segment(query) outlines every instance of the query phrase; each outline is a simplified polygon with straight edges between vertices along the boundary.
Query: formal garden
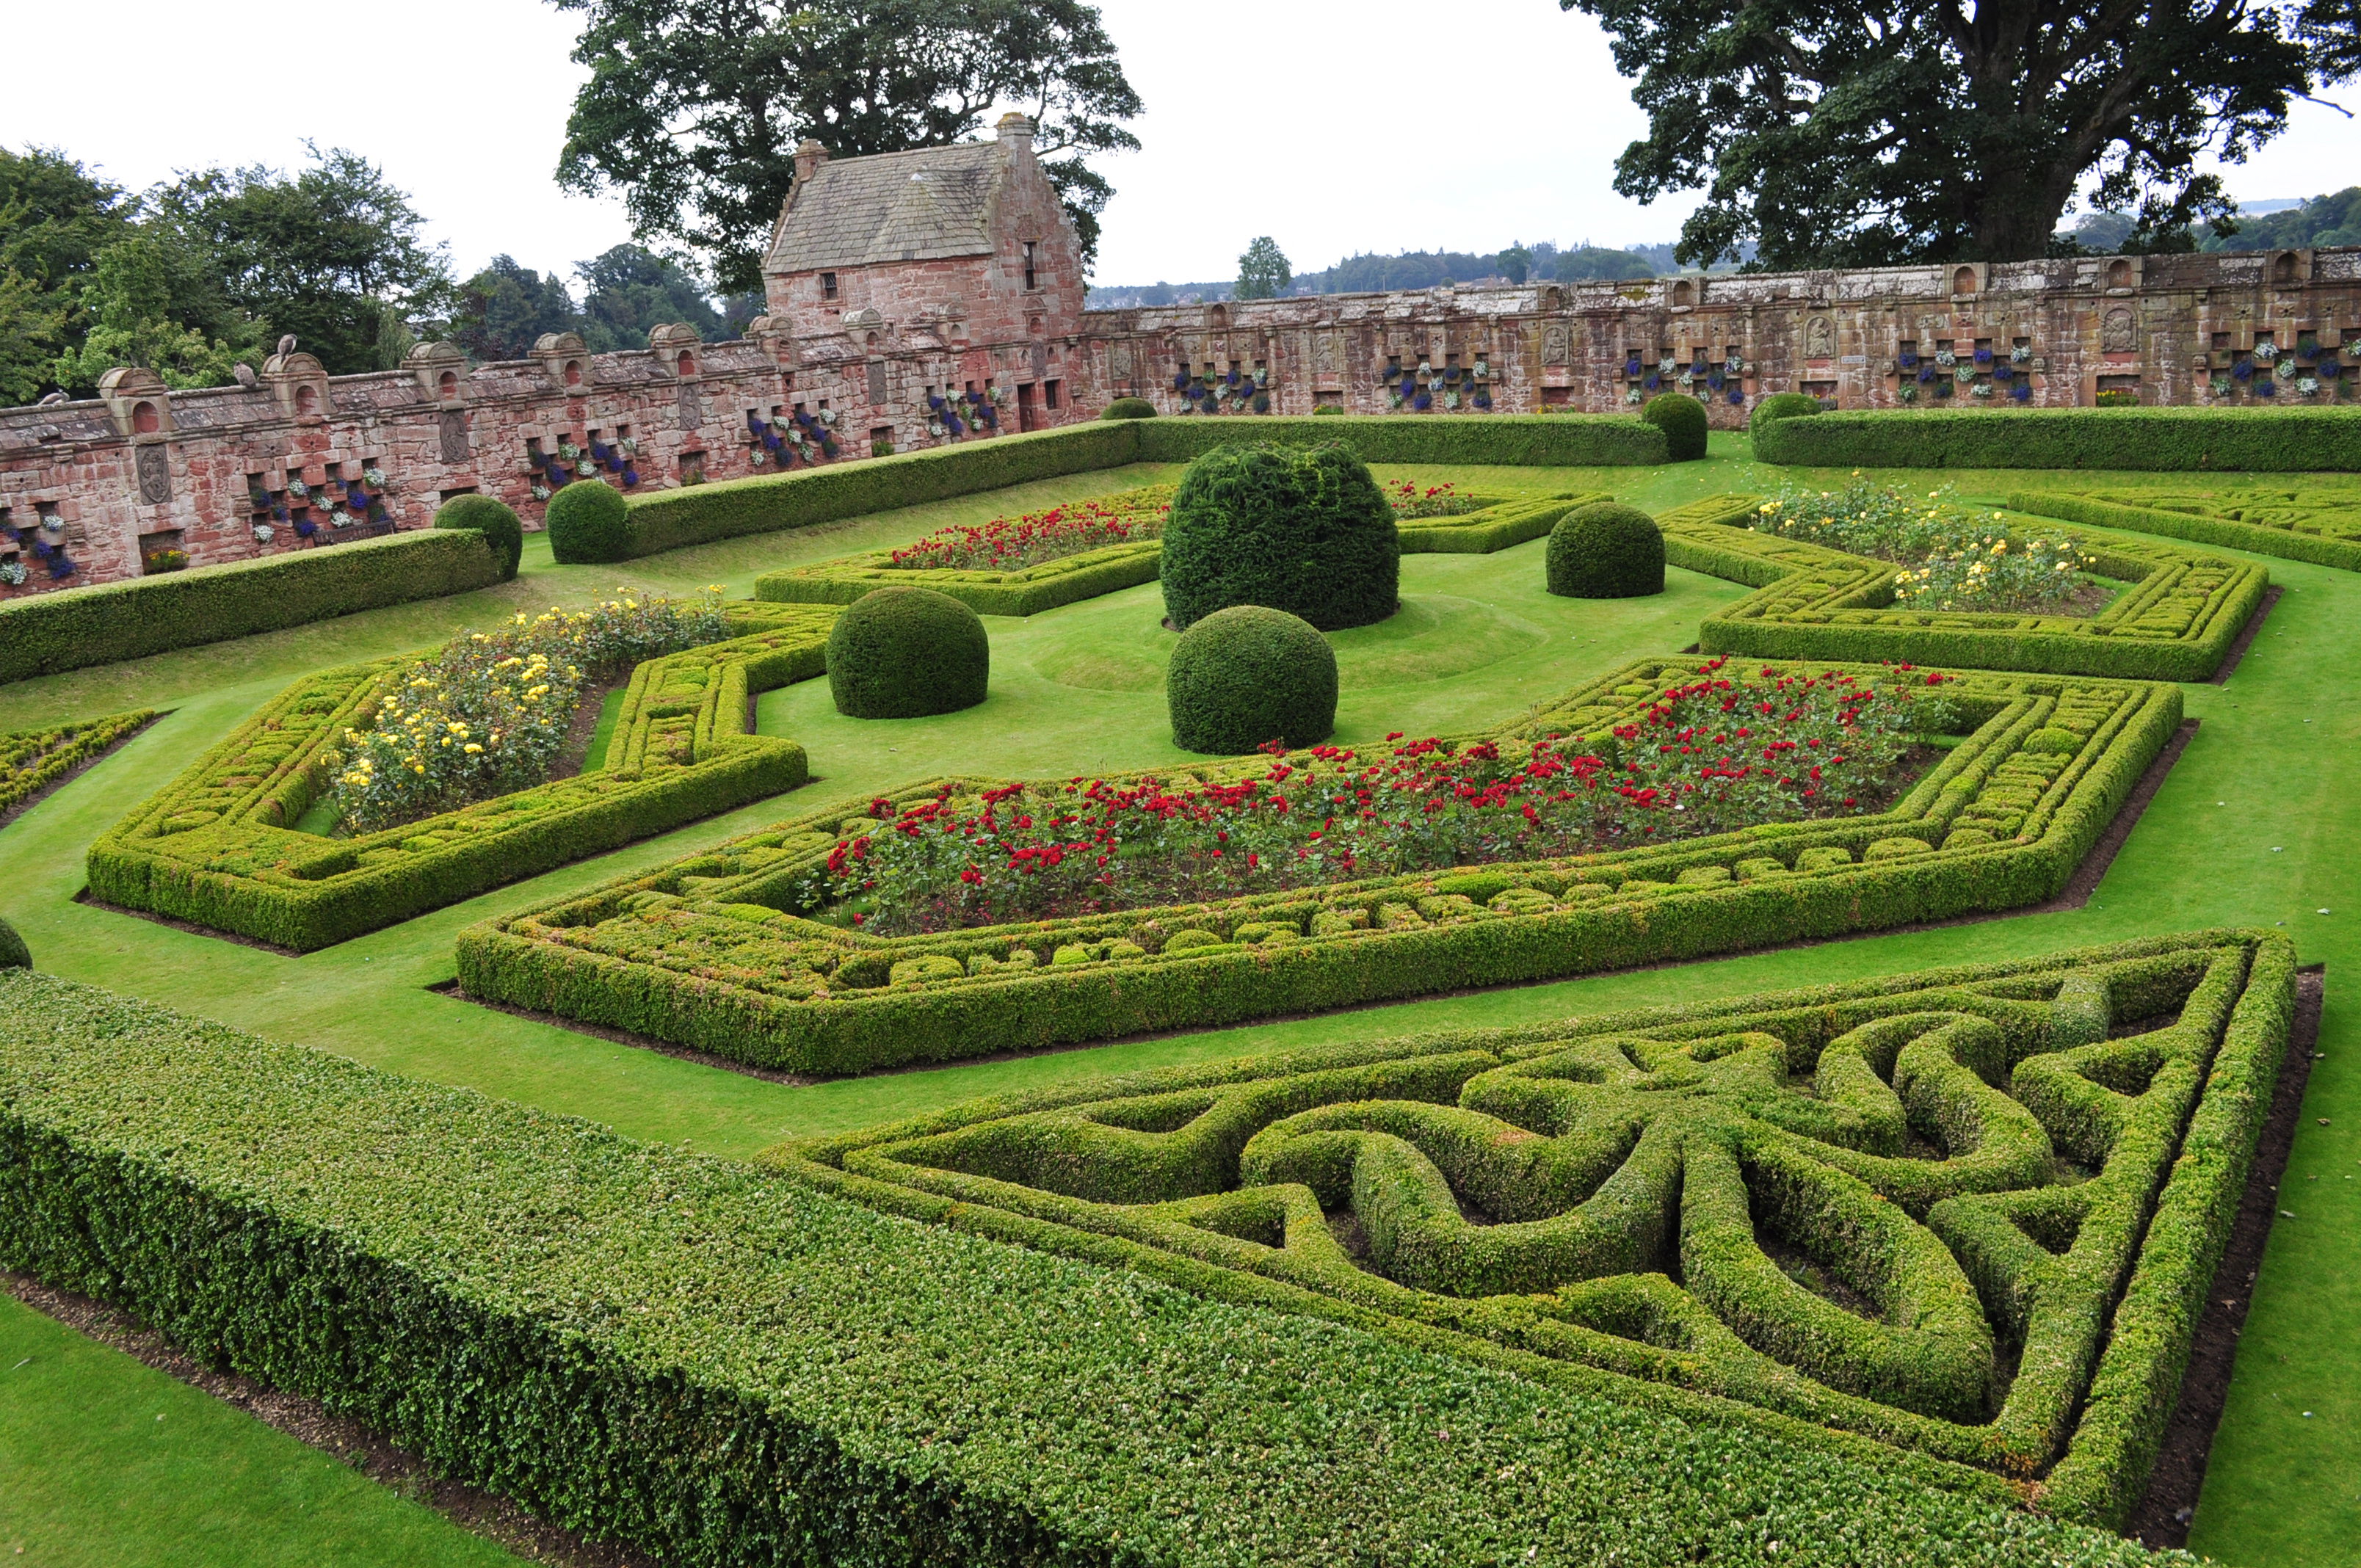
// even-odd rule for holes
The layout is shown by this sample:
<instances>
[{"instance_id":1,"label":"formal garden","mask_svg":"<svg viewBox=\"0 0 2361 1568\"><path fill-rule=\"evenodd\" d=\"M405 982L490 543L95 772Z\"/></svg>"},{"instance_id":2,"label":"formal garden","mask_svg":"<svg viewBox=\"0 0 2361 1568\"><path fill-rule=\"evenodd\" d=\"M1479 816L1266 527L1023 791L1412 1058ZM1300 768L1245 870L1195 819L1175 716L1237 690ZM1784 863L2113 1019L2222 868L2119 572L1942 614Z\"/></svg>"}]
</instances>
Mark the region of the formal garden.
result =
<instances>
[{"instance_id":1,"label":"formal garden","mask_svg":"<svg viewBox=\"0 0 2361 1568\"><path fill-rule=\"evenodd\" d=\"M2357 1527L2360 1090L2335 985L2361 953L2349 640L2361 617L2361 415L2320 410L1829 412L1773 398L1749 431L1712 434L1675 394L1633 416L1131 419L640 497L572 484L533 534L498 506L454 503L436 530L258 568L204 568L0 608L0 1446L58 1561L506 1563L538 1538L512 1508L648 1562L2136 1563L2156 1544L2256 1566L2344 1563ZM74 1332L104 1305L177 1346L200 1387Z\"/></svg>"}]
</instances>

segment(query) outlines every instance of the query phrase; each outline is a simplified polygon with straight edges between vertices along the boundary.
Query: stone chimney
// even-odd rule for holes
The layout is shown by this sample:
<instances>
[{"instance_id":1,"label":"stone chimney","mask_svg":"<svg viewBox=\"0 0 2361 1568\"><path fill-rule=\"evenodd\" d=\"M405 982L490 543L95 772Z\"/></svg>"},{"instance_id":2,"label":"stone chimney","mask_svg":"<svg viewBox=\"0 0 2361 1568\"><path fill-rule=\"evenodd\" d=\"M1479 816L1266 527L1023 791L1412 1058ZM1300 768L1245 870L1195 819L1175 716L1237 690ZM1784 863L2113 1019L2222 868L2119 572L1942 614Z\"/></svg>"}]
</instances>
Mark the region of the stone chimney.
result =
<instances>
[{"instance_id":1,"label":"stone chimney","mask_svg":"<svg viewBox=\"0 0 2361 1568\"><path fill-rule=\"evenodd\" d=\"M794 156L794 184L799 187L808 181L829 159L829 150L817 139L806 138L796 148Z\"/></svg>"},{"instance_id":2,"label":"stone chimney","mask_svg":"<svg viewBox=\"0 0 2361 1568\"><path fill-rule=\"evenodd\" d=\"M1034 155L1035 122L1026 115L1013 111L1003 115L996 124L997 139L1003 150L1004 160L1012 164L1021 161L1030 161Z\"/></svg>"}]
</instances>

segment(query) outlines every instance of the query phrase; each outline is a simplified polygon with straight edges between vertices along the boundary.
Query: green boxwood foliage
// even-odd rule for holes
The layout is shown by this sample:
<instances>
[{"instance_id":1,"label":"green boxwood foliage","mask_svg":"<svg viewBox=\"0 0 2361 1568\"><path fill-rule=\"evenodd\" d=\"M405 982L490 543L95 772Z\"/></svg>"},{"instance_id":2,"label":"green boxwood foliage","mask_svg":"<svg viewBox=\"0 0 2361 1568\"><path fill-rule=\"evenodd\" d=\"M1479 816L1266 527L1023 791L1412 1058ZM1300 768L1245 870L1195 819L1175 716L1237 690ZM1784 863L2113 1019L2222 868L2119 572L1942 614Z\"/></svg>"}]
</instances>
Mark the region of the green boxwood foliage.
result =
<instances>
[{"instance_id":1,"label":"green boxwood foliage","mask_svg":"<svg viewBox=\"0 0 2361 1568\"><path fill-rule=\"evenodd\" d=\"M467 592L500 580L500 558L481 533L423 531L104 585L50 592L0 605L0 683L210 643L397 604Z\"/></svg>"},{"instance_id":2,"label":"green boxwood foliage","mask_svg":"<svg viewBox=\"0 0 2361 1568\"><path fill-rule=\"evenodd\" d=\"M1652 465L1666 461L1663 433L1641 419L1626 414L1455 414L1445 417L1346 414L1312 420L1317 416L1192 416L1137 422L1137 462L1183 462L1220 445L1243 442L1343 443L1370 464L1562 466Z\"/></svg>"},{"instance_id":3,"label":"green boxwood foliage","mask_svg":"<svg viewBox=\"0 0 2361 1568\"><path fill-rule=\"evenodd\" d=\"M1664 589L1665 547L1662 530L1649 514L1635 508L1609 501L1575 508L1559 520L1550 532L1545 559L1546 590L1554 596L1587 598L1617 598L1659 594Z\"/></svg>"},{"instance_id":4,"label":"green boxwood foliage","mask_svg":"<svg viewBox=\"0 0 2361 1568\"><path fill-rule=\"evenodd\" d=\"M1313 417L1333 417L1345 415L1346 411L1340 404L1323 403L1315 406L1311 412Z\"/></svg>"},{"instance_id":5,"label":"green boxwood foliage","mask_svg":"<svg viewBox=\"0 0 2361 1568\"><path fill-rule=\"evenodd\" d=\"M1651 399L1642 410L1642 418L1665 433L1668 460L1675 462L1703 459L1708 452L1708 422L1704 404L1686 393L1668 390Z\"/></svg>"},{"instance_id":6,"label":"green boxwood foliage","mask_svg":"<svg viewBox=\"0 0 2361 1568\"><path fill-rule=\"evenodd\" d=\"M1395 1000L1470 986L1527 982L2039 904L2064 886L2180 721L2177 685L1968 672L1942 683L1959 723L1974 727L1883 814L1762 826L1699 839L1443 873L1412 873L1220 900L885 939L800 916L797 897L852 819L870 816L871 798L836 802L678 861L466 929L459 938L459 974L470 993L790 1071L840 1074ZM1642 661L1587 683L1493 735L1610 738L1674 682L1695 680L1712 662L1693 656ZM955 777L917 781L894 792L895 803L976 795L1011 781ZM1208 783L1264 774L1267 758L1198 768ZM938 955L959 962L965 979L926 980L914 961ZM1808 669L1888 682L1889 669L1815 662ZM1905 838L1932 848L1871 860L1870 845ZM653 897L665 901L668 921L652 926L635 913Z\"/></svg>"},{"instance_id":7,"label":"green boxwood foliage","mask_svg":"<svg viewBox=\"0 0 2361 1568\"><path fill-rule=\"evenodd\" d=\"M0 1264L127 1310L202 1362L242 1372L367 1422L442 1475L503 1493L544 1519L689 1568L771 1561L1027 1568L1118 1563L1329 1568L1345 1541L1369 1561L1574 1564L1768 1562L1886 1563L1955 1568L2131 1568L2156 1562L2133 1543L2027 1511L1991 1478L1731 1403L1601 1375L1576 1387L1525 1376L1533 1355L1485 1365L1367 1320L1358 1328L1171 1288L1131 1266L1116 1237L1092 1261L961 1234L939 1200L905 1193L944 1224L915 1224L776 1173L631 1139L586 1123L257 1037L44 975L0 971Z\"/></svg>"},{"instance_id":8,"label":"green boxwood foliage","mask_svg":"<svg viewBox=\"0 0 2361 1568\"><path fill-rule=\"evenodd\" d=\"M840 714L864 718L903 718L953 712L983 703L989 692L989 639L977 612L954 598L922 587L886 587L866 594L838 615L827 643L827 669L834 703Z\"/></svg>"},{"instance_id":9,"label":"green boxwood foliage","mask_svg":"<svg viewBox=\"0 0 2361 1568\"><path fill-rule=\"evenodd\" d=\"M1238 605L1260 605L1301 617L1323 631L1383 621L1399 609L1399 529L1389 503L1360 457L1342 443L1305 448L1270 444L1224 446L1198 457L1185 472L1166 521L1161 570L1165 603L1172 626L1182 630L1214 611Z\"/></svg>"},{"instance_id":10,"label":"green boxwood foliage","mask_svg":"<svg viewBox=\"0 0 2361 1568\"><path fill-rule=\"evenodd\" d=\"M1817 1425L1830 1441L1890 1443L1890 1461L2046 1480L2043 1507L2118 1528L2147 1478L2288 1040L2295 956L2285 934L2208 930L2031 959L1496 1029L1458 1030L1064 1084L773 1150L765 1159L864 1202L1064 1254L1116 1261L1205 1296L1363 1326L1565 1387L1604 1385L1649 1403L1701 1391ZM1763 1244L1765 1231L1881 1310L1856 1317L1791 1278ZM1358 1219L1367 1254L1349 1259L1323 1219L1342 1208ZM1904 1156L1908 1128L1939 1124L1949 1158ZM2012 1376L1995 1382L2001 1342L2022 1349ZM2091 1168L2089 1179L2061 1177L2060 1154ZM2151 1025L2133 1038L2109 1039L2115 1023ZM1656 1270L1677 1251L1679 1284ZM1499 1224L1470 1223L1463 1200Z\"/></svg>"},{"instance_id":11,"label":"green boxwood foliage","mask_svg":"<svg viewBox=\"0 0 2361 1568\"><path fill-rule=\"evenodd\" d=\"M2361 468L2361 410L2324 408L2246 409L2144 408L1839 411L1806 420L1783 420L1756 434L1755 457L1770 463L1832 467L2085 468L2154 471L2224 470L2255 472L2349 471Z\"/></svg>"},{"instance_id":12,"label":"green boxwood foliage","mask_svg":"<svg viewBox=\"0 0 2361 1568\"><path fill-rule=\"evenodd\" d=\"M1317 629L1300 617L1259 606L1241 605L1214 612L1188 628L1173 649L1167 673L1167 695L1175 743L1186 751L1226 755L1248 752L1275 739L1294 749L1323 741L1334 732L1338 690L1337 664L1334 651Z\"/></svg>"},{"instance_id":13,"label":"green boxwood foliage","mask_svg":"<svg viewBox=\"0 0 2361 1568\"><path fill-rule=\"evenodd\" d=\"M25 803L52 787L71 773L105 753L156 716L152 710L139 709L33 730L0 734L0 821Z\"/></svg>"},{"instance_id":14,"label":"green boxwood foliage","mask_svg":"<svg viewBox=\"0 0 2361 1568\"><path fill-rule=\"evenodd\" d=\"M621 493L599 479L576 479L555 493L546 507L545 522L554 558L561 564L602 564L620 561L637 554L631 547L628 504Z\"/></svg>"},{"instance_id":15,"label":"green boxwood foliage","mask_svg":"<svg viewBox=\"0 0 2361 1568\"><path fill-rule=\"evenodd\" d=\"M99 898L303 951L321 948L802 784L809 774L802 745L750 732L748 707L753 693L821 674L829 614L802 607L731 605L732 639L645 661L634 669L601 767L378 833L340 839L291 830L320 791L331 751L347 725L361 725L385 689L409 664L405 657L323 671L294 683L94 843L86 861L91 889Z\"/></svg>"},{"instance_id":16,"label":"green boxwood foliage","mask_svg":"<svg viewBox=\"0 0 2361 1568\"><path fill-rule=\"evenodd\" d=\"M1156 417L1157 411L1154 403L1145 398L1123 397L1112 400L1098 417L1104 420L1128 420Z\"/></svg>"},{"instance_id":17,"label":"green boxwood foliage","mask_svg":"<svg viewBox=\"0 0 2361 1568\"><path fill-rule=\"evenodd\" d=\"M32 966L32 959L27 947L20 935L5 917L0 917L0 970L15 968L29 970Z\"/></svg>"},{"instance_id":18,"label":"green boxwood foliage","mask_svg":"<svg viewBox=\"0 0 2361 1568\"><path fill-rule=\"evenodd\" d=\"M513 510L494 497L478 494L457 496L444 503L434 514L434 527L445 530L472 530L482 533L492 547L500 564L501 581L513 580L521 558L523 532L520 520Z\"/></svg>"},{"instance_id":19,"label":"green boxwood foliage","mask_svg":"<svg viewBox=\"0 0 2361 1568\"><path fill-rule=\"evenodd\" d=\"M1772 394L1760 400L1749 417L1749 433L1758 434L1773 423L1784 419L1816 416L1823 411L1817 398L1804 393L1788 391Z\"/></svg>"},{"instance_id":20,"label":"green boxwood foliage","mask_svg":"<svg viewBox=\"0 0 2361 1568\"><path fill-rule=\"evenodd\" d=\"M2017 490L2007 497L2009 509L2063 521L2186 540L2361 572L2361 507L2310 508L2283 502L2276 507L2176 499L2169 506L2138 491L2094 494Z\"/></svg>"}]
</instances>

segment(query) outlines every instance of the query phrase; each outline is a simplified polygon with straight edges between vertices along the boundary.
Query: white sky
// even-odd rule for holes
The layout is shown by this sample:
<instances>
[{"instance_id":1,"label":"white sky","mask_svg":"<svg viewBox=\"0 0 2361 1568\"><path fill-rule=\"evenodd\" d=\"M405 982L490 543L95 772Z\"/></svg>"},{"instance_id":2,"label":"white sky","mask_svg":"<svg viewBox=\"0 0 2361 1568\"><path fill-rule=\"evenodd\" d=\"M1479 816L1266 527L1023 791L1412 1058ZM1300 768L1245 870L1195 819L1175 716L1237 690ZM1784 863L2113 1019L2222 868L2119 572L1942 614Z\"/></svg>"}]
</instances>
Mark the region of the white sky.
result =
<instances>
[{"instance_id":1,"label":"white sky","mask_svg":"<svg viewBox=\"0 0 2361 1568\"><path fill-rule=\"evenodd\" d=\"M1118 192L1107 213L1097 280L1119 285L1228 278L1247 238L1269 232L1301 271L1351 254L1435 247L1489 250L1521 238L1609 244L1674 238L1694 196L1641 207L1611 192L1613 158L1644 126L1593 22L1545 0L1279 0L1248 13L1153 0L1099 0L1129 75L1148 106L1136 128L1145 150L1102 162ZM3 36L18 68L0 94L0 144L57 146L136 189L192 166L301 163L303 138L362 152L410 193L463 275L502 250L540 269L562 269L631 236L618 203L561 194L552 178L573 90L584 73L566 59L577 18L532 0L403 0L398 5L287 0L122 0L96 10L54 5L13 7ZM2232 192L2249 200L2308 196L2352 183L2361 167L2361 123L2306 104L2290 132L2229 176ZM2340 94L2361 110L2360 86Z\"/></svg>"}]
</instances>

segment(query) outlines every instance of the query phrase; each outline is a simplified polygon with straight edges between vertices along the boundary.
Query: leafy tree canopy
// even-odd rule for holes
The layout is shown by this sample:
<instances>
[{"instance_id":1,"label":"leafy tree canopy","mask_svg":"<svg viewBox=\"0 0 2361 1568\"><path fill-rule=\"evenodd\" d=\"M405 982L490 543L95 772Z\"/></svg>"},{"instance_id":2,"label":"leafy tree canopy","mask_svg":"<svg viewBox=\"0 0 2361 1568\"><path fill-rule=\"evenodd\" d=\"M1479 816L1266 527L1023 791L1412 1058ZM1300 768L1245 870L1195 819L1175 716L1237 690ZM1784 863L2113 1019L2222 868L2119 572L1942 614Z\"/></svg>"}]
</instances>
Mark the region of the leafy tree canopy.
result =
<instances>
[{"instance_id":1,"label":"leafy tree canopy","mask_svg":"<svg viewBox=\"0 0 2361 1568\"><path fill-rule=\"evenodd\" d=\"M1708 264L1758 241L1757 267L1777 269L1961 258L2009 259L2042 256L2075 192L2092 183L2099 205L2135 211L2138 248L2188 247L2191 224L2229 208L2219 177L2196 171L2202 153L2235 161L2284 128L2290 101L2350 78L2361 65L2354 0L2117 0L2081 5L2034 0L1560 0L1599 19L1651 127L1618 159L1616 190L1645 202L1670 191L1705 187L1708 199L1684 225L1678 259Z\"/></svg>"},{"instance_id":2,"label":"leafy tree canopy","mask_svg":"<svg viewBox=\"0 0 2361 1568\"><path fill-rule=\"evenodd\" d=\"M708 342L730 334L721 313L716 310L702 282L684 268L635 244L618 245L576 269L585 286L585 339L594 352L646 348L651 329L662 323L686 323Z\"/></svg>"},{"instance_id":3,"label":"leafy tree canopy","mask_svg":"<svg viewBox=\"0 0 2361 1568\"><path fill-rule=\"evenodd\" d=\"M377 167L349 150L313 148L312 165L290 178L265 167L187 173L149 198L157 216L205 247L228 302L281 333L292 333L332 375L380 368L381 341L399 342L388 323L445 312L454 301L445 248L422 238L423 219Z\"/></svg>"},{"instance_id":4,"label":"leafy tree canopy","mask_svg":"<svg viewBox=\"0 0 2361 1568\"><path fill-rule=\"evenodd\" d=\"M1499 252L1496 263L1500 275L1512 284L1521 286L1531 273L1534 260L1533 252L1520 242Z\"/></svg>"},{"instance_id":5,"label":"leafy tree canopy","mask_svg":"<svg viewBox=\"0 0 2361 1568\"><path fill-rule=\"evenodd\" d=\"M1658 270L1649 258L1634 250L1599 247L1586 244L1558 256L1552 275L1559 282L1653 278Z\"/></svg>"},{"instance_id":6,"label":"leafy tree canopy","mask_svg":"<svg viewBox=\"0 0 2361 1568\"><path fill-rule=\"evenodd\" d=\"M1086 161L1090 155L1139 145L1120 124L1141 111L1095 8L1079 0L554 0L586 19L572 57L593 73L576 96L558 172L561 185L583 192L620 189L640 238L682 244L705 262L724 291L758 291L762 253L792 183L794 147L811 137L842 158L947 145L973 135L995 104L1021 106L1038 121L1043 162L1081 236L1086 265L1096 250L1098 216L1113 189Z\"/></svg>"},{"instance_id":7,"label":"leafy tree canopy","mask_svg":"<svg viewBox=\"0 0 2361 1568\"><path fill-rule=\"evenodd\" d=\"M554 273L545 278L503 253L458 287L459 303L450 321L451 339L478 360L493 361L528 357L537 338L546 334L580 330L584 323L564 282Z\"/></svg>"},{"instance_id":8,"label":"leafy tree canopy","mask_svg":"<svg viewBox=\"0 0 2361 1568\"><path fill-rule=\"evenodd\" d=\"M2296 207L2253 216L2239 216L2232 226L2216 225L2218 231L2203 239L2201 248L2209 251L2275 250L2294 247L2361 246L2361 185L2333 194L2318 196Z\"/></svg>"},{"instance_id":9,"label":"leafy tree canopy","mask_svg":"<svg viewBox=\"0 0 2361 1568\"><path fill-rule=\"evenodd\" d=\"M1290 264L1271 236L1255 237L1239 258L1239 273L1232 297L1240 301L1271 299L1286 292L1291 281Z\"/></svg>"}]
</instances>

